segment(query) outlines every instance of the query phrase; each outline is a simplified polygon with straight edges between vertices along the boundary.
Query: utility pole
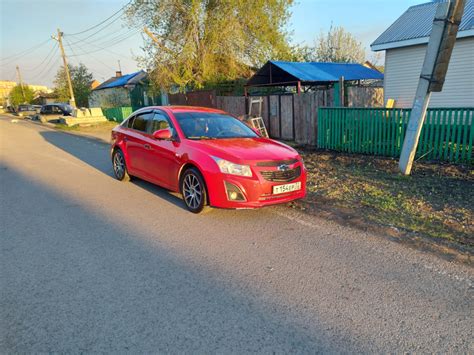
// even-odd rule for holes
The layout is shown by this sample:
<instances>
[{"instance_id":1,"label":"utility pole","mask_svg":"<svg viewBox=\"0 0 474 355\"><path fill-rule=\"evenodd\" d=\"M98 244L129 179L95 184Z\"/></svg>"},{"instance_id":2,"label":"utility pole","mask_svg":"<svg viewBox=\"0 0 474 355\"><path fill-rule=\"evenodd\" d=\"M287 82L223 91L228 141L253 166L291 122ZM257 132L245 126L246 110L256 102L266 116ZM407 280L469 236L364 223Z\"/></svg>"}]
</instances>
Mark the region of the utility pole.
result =
<instances>
[{"instance_id":1,"label":"utility pole","mask_svg":"<svg viewBox=\"0 0 474 355\"><path fill-rule=\"evenodd\" d=\"M53 36L51 37L55 40L58 41L64 66L66 76L69 89L70 97L70 105L75 108L76 108L76 106L73 89L69 70L67 60L62 41L62 37L63 33L61 32L59 28L57 30L57 37Z\"/></svg>"},{"instance_id":2,"label":"utility pole","mask_svg":"<svg viewBox=\"0 0 474 355\"><path fill-rule=\"evenodd\" d=\"M18 80L19 85L20 85L24 102L25 103L26 103L26 99L24 89L22 80L20 70L18 65L17 64L16 68Z\"/></svg>"},{"instance_id":3,"label":"utility pole","mask_svg":"<svg viewBox=\"0 0 474 355\"><path fill-rule=\"evenodd\" d=\"M119 59L118 62L119 71L122 72L120 61Z\"/></svg>"},{"instance_id":4,"label":"utility pole","mask_svg":"<svg viewBox=\"0 0 474 355\"><path fill-rule=\"evenodd\" d=\"M455 43L459 25L461 21L464 10L465 0L450 0L447 2L439 2L434 20L417 89L403 145L399 162L399 167L401 172L406 175L410 175L418 143L430 98L432 92L440 92L443 86L453 48Z\"/></svg>"}]
</instances>

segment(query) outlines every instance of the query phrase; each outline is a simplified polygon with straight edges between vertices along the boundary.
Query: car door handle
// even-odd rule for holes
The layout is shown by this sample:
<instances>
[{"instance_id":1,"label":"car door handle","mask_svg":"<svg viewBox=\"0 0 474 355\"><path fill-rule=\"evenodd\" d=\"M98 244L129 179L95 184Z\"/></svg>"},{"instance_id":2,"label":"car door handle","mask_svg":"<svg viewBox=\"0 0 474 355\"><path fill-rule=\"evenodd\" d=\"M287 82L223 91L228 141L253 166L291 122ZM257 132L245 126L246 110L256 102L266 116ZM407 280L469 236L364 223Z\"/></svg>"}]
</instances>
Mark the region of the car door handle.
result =
<instances>
[{"instance_id":1,"label":"car door handle","mask_svg":"<svg viewBox=\"0 0 474 355\"><path fill-rule=\"evenodd\" d=\"M151 146L148 144L144 144L144 148L148 150L151 150Z\"/></svg>"},{"instance_id":2,"label":"car door handle","mask_svg":"<svg viewBox=\"0 0 474 355\"><path fill-rule=\"evenodd\" d=\"M129 138L125 137L124 136L123 141L127 142L125 141L128 141L128 139Z\"/></svg>"}]
</instances>

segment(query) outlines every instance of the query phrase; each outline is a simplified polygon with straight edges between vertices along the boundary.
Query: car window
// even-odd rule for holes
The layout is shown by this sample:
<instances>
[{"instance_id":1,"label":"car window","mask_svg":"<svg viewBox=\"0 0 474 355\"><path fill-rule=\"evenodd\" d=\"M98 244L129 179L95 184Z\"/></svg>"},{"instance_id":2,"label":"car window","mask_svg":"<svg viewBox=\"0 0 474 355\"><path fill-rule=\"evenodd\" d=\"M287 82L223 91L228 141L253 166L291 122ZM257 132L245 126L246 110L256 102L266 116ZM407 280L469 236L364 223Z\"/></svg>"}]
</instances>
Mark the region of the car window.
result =
<instances>
[{"instance_id":1,"label":"car window","mask_svg":"<svg viewBox=\"0 0 474 355\"><path fill-rule=\"evenodd\" d=\"M52 108L52 112L56 114L62 114L63 112L60 107L56 106L53 106Z\"/></svg>"},{"instance_id":2,"label":"car window","mask_svg":"<svg viewBox=\"0 0 474 355\"><path fill-rule=\"evenodd\" d=\"M153 118L154 119L150 121L148 128L148 133L151 134L158 130L165 129L169 128L172 129L169 119L163 113L155 112Z\"/></svg>"},{"instance_id":3,"label":"car window","mask_svg":"<svg viewBox=\"0 0 474 355\"><path fill-rule=\"evenodd\" d=\"M43 106L41 110L41 113L46 114L48 114L52 112L51 110L51 106L47 105L48 106Z\"/></svg>"},{"instance_id":4,"label":"car window","mask_svg":"<svg viewBox=\"0 0 474 355\"><path fill-rule=\"evenodd\" d=\"M145 132L147 131L147 127L148 119L149 121L152 117L152 113L141 113L136 116L135 117L134 122L133 120L132 128L139 131Z\"/></svg>"}]
</instances>

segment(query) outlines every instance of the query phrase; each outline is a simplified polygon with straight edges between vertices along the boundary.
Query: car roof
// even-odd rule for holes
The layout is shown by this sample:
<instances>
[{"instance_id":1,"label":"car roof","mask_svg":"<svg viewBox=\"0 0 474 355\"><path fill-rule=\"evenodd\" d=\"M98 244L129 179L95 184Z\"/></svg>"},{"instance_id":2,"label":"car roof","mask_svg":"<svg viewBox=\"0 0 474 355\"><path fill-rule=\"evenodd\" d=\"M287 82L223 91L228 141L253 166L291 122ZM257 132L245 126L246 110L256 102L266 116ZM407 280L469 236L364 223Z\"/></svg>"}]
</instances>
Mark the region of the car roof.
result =
<instances>
[{"instance_id":1,"label":"car roof","mask_svg":"<svg viewBox=\"0 0 474 355\"><path fill-rule=\"evenodd\" d=\"M177 106L179 105L173 106L153 106L145 107L139 110L154 109L159 109L172 112L172 113L183 112L206 112L223 113L224 111L217 109L205 107L193 106Z\"/></svg>"}]
</instances>

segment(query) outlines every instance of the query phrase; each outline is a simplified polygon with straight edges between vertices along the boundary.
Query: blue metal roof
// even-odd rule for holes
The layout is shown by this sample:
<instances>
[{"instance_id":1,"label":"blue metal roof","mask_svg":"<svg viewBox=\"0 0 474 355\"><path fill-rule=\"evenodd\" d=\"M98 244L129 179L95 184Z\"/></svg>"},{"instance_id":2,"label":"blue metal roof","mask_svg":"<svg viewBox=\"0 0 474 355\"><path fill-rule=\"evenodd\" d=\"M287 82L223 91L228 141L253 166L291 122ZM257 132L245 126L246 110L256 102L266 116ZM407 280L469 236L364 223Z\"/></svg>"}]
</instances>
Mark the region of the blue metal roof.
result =
<instances>
[{"instance_id":1,"label":"blue metal roof","mask_svg":"<svg viewBox=\"0 0 474 355\"><path fill-rule=\"evenodd\" d=\"M120 76L121 77L113 77L108 80L97 87L93 90L98 90L103 89L117 87L125 86L129 81L142 72L143 71L138 71L133 73Z\"/></svg>"},{"instance_id":2,"label":"blue metal roof","mask_svg":"<svg viewBox=\"0 0 474 355\"><path fill-rule=\"evenodd\" d=\"M335 63L313 62L295 62L271 61L269 62L278 67L303 82L331 82L338 81L341 76L346 80L383 79L383 74L377 71L356 63Z\"/></svg>"},{"instance_id":3,"label":"blue metal roof","mask_svg":"<svg viewBox=\"0 0 474 355\"><path fill-rule=\"evenodd\" d=\"M432 2L416 5L409 8L387 29L371 44L372 49L377 50L385 49L384 45L395 42L399 42L427 37L430 35L434 17L439 3L448 1L446 0L438 0ZM458 38L467 35L462 32L474 29L474 0L466 0L463 17L458 32Z\"/></svg>"}]
</instances>

